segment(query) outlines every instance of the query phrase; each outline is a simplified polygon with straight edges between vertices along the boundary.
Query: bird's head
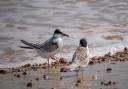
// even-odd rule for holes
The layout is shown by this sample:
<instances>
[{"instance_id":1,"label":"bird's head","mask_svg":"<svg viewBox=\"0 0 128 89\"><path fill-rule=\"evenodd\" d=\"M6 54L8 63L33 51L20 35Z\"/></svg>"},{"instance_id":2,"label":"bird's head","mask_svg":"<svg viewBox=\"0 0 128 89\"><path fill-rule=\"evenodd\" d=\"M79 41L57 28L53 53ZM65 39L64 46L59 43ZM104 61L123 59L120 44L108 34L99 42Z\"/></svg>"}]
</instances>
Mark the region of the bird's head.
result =
<instances>
[{"instance_id":1,"label":"bird's head","mask_svg":"<svg viewBox=\"0 0 128 89\"><path fill-rule=\"evenodd\" d=\"M70 36L64 33L59 29L56 29L54 32L54 36L63 37L64 36L68 37Z\"/></svg>"},{"instance_id":2,"label":"bird's head","mask_svg":"<svg viewBox=\"0 0 128 89\"><path fill-rule=\"evenodd\" d=\"M85 38L81 38L83 39L80 39L80 41L79 45L83 47L87 47L87 40Z\"/></svg>"}]
</instances>

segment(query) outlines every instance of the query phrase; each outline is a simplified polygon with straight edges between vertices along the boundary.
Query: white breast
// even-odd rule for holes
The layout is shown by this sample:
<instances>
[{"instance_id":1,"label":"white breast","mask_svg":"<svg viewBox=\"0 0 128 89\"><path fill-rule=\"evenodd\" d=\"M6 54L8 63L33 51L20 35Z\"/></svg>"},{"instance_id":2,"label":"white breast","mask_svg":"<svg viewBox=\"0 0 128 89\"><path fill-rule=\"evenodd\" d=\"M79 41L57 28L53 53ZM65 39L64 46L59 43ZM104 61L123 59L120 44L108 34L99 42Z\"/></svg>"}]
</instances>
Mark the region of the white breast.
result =
<instances>
[{"instance_id":1,"label":"white breast","mask_svg":"<svg viewBox=\"0 0 128 89\"><path fill-rule=\"evenodd\" d=\"M58 51L60 51L62 49L63 45L63 39L59 37L60 38L58 38L53 41L57 42L58 46L57 52Z\"/></svg>"}]
</instances>

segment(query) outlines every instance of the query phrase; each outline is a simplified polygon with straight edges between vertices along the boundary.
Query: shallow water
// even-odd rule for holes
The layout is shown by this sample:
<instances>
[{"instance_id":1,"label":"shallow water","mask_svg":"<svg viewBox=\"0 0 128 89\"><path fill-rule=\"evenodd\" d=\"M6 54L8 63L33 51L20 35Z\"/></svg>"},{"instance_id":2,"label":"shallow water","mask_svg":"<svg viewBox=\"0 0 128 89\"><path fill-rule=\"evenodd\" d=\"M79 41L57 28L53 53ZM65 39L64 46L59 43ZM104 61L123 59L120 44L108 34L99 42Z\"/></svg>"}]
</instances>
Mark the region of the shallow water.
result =
<instances>
[{"instance_id":1,"label":"shallow water","mask_svg":"<svg viewBox=\"0 0 128 89\"><path fill-rule=\"evenodd\" d=\"M128 46L128 17L128 1L126 0L62 0L64 1L56 0L0 0L0 67L9 66L15 66L20 65L26 63L33 63L37 62L38 63L43 62L43 60L37 56L36 52L31 50L26 50L18 48L18 46L24 45L20 42L20 39L24 39L29 41L32 42L43 42L49 38L53 33L53 32L56 28L60 28L61 29L66 33L74 37L75 39L64 38L64 46L65 44L63 51L58 54L58 56L63 57L67 57L65 58L71 59L72 55L78 44L80 38L85 37L88 41L91 54L91 56L100 55L102 55L110 51L115 52L121 50L124 46Z\"/></svg>"}]
</instances>

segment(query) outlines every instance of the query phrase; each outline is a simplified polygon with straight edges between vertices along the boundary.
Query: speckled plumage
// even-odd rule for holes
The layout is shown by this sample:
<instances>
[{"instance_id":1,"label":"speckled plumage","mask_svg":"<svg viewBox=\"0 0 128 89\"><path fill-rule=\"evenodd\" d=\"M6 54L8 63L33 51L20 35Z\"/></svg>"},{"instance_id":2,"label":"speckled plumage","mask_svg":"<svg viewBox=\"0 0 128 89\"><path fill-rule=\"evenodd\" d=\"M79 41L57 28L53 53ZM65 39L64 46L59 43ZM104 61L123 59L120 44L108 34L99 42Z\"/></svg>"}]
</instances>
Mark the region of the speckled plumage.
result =
<instances>
[{"instance_id":1,"label":"speckled plumage","mask_svg":"<svg viewBox=\"0 0 128 89\"><path fill-rule=\"evenodd\" d=\"M74 54L73 54L73 57L70 63L69 66L67 66L68 69L75 70L77 67L86 67L88 64L90 59L89 57L89 49L86 42L84 42L84 46L82 41L82 45L81 42L80 42L80 45L77 48ZM85 40L85 39L84 39ZM80 41L81 41L81 40Z\"/></svg>"}]
</instances>

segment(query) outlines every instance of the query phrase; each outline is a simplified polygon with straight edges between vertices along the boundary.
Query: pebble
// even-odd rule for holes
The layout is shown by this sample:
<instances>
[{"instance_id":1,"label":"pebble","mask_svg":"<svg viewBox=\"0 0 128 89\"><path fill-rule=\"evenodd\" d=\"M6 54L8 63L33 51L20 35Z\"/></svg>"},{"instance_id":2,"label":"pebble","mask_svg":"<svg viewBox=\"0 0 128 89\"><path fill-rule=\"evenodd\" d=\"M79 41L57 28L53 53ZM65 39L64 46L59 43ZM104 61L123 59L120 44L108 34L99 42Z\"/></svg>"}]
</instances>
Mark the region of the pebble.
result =
<instances>
[{"instance_id":1,"label":"pebble","mask_svg":"<svg viewBox=\"0 0 128 89\"><path fill-rule=\"evenodd\" d=\"M60 72L67 72L67 69L66 68L62 68L61 67Z\"/></svg>"},{"instance_id":2,"label":"pebble","mask_svg":"<svg viewBox=\"0 0 128 89\"><path fill-rule=\"evenodd\" d=\"M6 74L7 72L8 71L2 70L0 70L0 74Z\"/></svg>"},{"instance_id":3,"label":"pebble","mask_svg":"<svg viewBox=\"0 0 128 89\"><path fill-rule=\"evenodd\" d=\"M50 89L57 89L53 87L53 88Z\"/></svg>"},{"instance_id":4,"label":"pebble","mask_svg":"<svg viewBox=\"0 0 128 89\"><path fill-rule=\"evenodd\" d=\"M78 84L77 82L75 85L76 87L80 85Z\"/></svg>"},{"instance_id":5,"label":"pebble","mask_svg":"<svg viewBox=\"0 0 128 89\"><path fill-rule=\"evenodd\" d=\"M94 76L93 74L92 79L97 80L98 78L95 74Z\"/></svg>"},{"instance_id":6,"label":"pebble","mask_svg":"<svg viewBox=\"0 0 128 89\"><path fill-rule=\"evenodd\" d=\"M83 81L80 79L76 81L78 82L77 83L79 84Z\"/></svg>"},{"instance_id":7,"label":"pebble","mask_svg":"<svg viewBox=\"0 0 128 89\"><path fill-rule=\"evenodd\" d=\"M60 58L59 61L60 64L67 64L68 62L67 63L67 59L63 58Z\"/></svg>"},{"instance_id":8,"label":"pebble","mask_svg":"<svg viewBox=\"0 0 128 89\"><path fill-rule=\"evenodd\" d=\"M61 80L65 77L61 76L60 79Z\"/></svg>"},{"instance_id":9,"label":"pebble","mask_svg":"<svg viewBox=\"0 0 128 89\"><path fill-rule=\"evenodd\" d=\"M36 81L39 81L39 78L35 78Z\"/></svg>"},{"instance_id":10,"label":"pebble","mask_svg":"<svg viewBox=\"0 0 128 89\"><path fill-rule=\"evenodd\" d=\"M111 68L107 68L106 71L107 73L111 73L112 71L112 69Z\"/></svg>"},{"instance_id":11,"label":"pebble","mask_svg":"<svg viewBox=\"0 0 128 89\"><path fill-rule=\"evenodd\" d=\"M25 75L27 75L27 72L24 71L22 74Z\"/></svg>"},{"instance_id":12,"label":"pebble","mask_svg":"<svg viewBox=\"0 0 128 89\"><path fill-rule=\"evenodd\" d=\"M30 82L28 82L26 86L28 87L32 87L32 83Z\"/></svg>"},{"instance_id":13,"label":"pebble","mask_svg":"<svg viewBox=\"0 0 128 89\"><path fill-rule=\"evenodd\" d=\"M48 75L43 75L43 79L48 79Z\"/></svg>"},{"instance_id":14,"label":"pebble","mask_svg":"<svg viewBox=\"0 0 128 89\"><path fill-rule=\"evenodd\" d=\"M101 81L100 84L105 86L109 86L114 85L117 83L113 81Z\"/></svg>"},{"instance_id":15,"label":"pebble","mask_svg":"<svg viewBox=\"0 0 128 89\"><path fill-rule=\"evenodd\" d=\"M17 74L16 77L19 78L21 77L20 74Z\"/></svg>"},{"instance_id":16,"label":"pebble","mask_svg":"<svg viewBox=\"0 0 128 89\"><path fill-rule=\"evenodd\" d=\"M90 61L89 64L90 65L94 65L94 61Z\"/></svg>"},{"instance_id":17,"label":"pebble","mask_svg":"<svg viewBox=\"0 0 128 89\"><path fill-rule=\"evenodd\" d=\"M32 65L28 63L29 64L25 64L24 66L21 67L25 68L29 68L33 66Z\"/></svg>"}]
</instances>

